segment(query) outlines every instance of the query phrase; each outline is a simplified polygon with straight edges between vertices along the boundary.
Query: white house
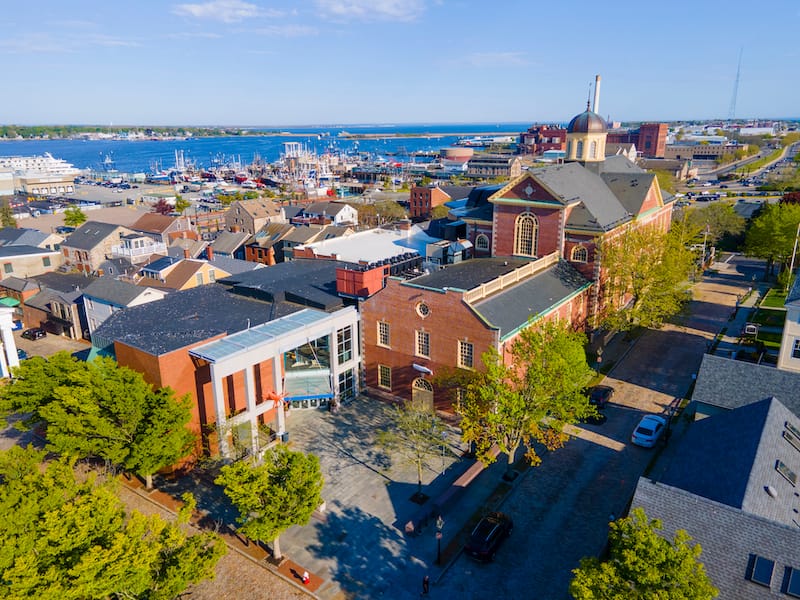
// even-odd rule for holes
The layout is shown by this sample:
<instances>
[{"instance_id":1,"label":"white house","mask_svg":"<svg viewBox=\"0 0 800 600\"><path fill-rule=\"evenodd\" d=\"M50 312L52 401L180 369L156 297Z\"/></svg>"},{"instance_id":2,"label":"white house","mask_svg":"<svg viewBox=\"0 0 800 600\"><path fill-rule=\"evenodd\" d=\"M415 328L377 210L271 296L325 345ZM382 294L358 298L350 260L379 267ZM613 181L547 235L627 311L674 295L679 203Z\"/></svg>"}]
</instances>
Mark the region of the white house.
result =
<instances>
[{"instance_id":1,"label":"white house","mask_svg":"<svg viewBox=\"0 0 800 600\"><path fill-rule=\"evenodd\" d=\"M83 292L83 303L90 335L107 319L115 312L124 308L135 306L163 299L169 291L147 287L143 287L106 277L95 280Z\"/></svg>"},{"instance_id":2,"label":"white house","mask_svg":"<svg viewBox=\"0 0 800 600\"><path fill-rule=\"evenodd\" d=\"M778 362L778 368L782 370L800 372L800 277L797 277L785 301L786 315Z\"/></svg>"}]
</instances>

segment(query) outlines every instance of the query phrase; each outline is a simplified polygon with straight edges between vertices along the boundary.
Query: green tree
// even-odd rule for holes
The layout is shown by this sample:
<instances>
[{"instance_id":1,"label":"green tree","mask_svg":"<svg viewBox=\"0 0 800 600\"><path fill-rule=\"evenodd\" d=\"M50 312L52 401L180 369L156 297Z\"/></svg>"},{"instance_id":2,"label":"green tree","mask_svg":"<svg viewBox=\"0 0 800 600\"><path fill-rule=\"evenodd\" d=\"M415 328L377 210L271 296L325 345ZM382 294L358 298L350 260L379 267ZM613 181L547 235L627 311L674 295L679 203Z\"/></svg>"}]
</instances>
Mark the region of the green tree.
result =
<instances>
[{"instance_id":1,"label":"green tree","mask_svg":"<svg viewBox=\"0 0 800 600\"><path fill-rule=\"evenodd\" d=\"M95 456L144 477L148 488L152 488L152 475L160 469L173 464L188 454L194 443L194 435L185 427L192 418L189 397L177 399L170 388L153 389L138 372L119 366L112 359L101 357L89 363L79 361L65 353L58 353L48 360L36 356L24 362L15 370L15 379L0 391L0 406L5 414L12 412L26 412L31 414L24 426L43 421L47 429L48 448L65 456L80 457Z\"/></svg>"},{"instance_id":2,"label":"green tree","mask_svg":"<svg viewBox=\"0 0 800 600\"><path fill-rule=\"evenodd\" d=\"M223 467L215 483L224 487L224 491L236 507L239 513L237 520L241 525L240 532L254 540L273 543L273 554L276 559L282 558L278 536L291 526L307 524L313 513L322 502L321 492L324 483L318 459L315 455L292 451L282 445L266 452L259 464L246 461L240 461Z\"/></svg>"},{"instance_id":3,"label":"green tree","mask_svg":"<svg viewBox=\"0 0 800 600\"><path fill-rule=\"evenodd\" d=\"M433 207L431 214L431 218L436 219L444 218L448 216L450 209L443 204Z\"/></svg>"},{"instance_id":4,"label":"green tree","mask_svg":"<svg viewBox=\"0 0 800 600\"><path fill-rule=\"evenodd\" d=\"M147 516L135 511L128 514L117 494L115 480L98 482L93 475L76 480L71 463L64 460L41 465L45 452L13 447L0 453L0 582L4 598L19 600L30 598L62 598L66 600L120 598L156 600L169 600L181 594L189 585L214 576L215 565L226 550L223 540L214 533L203 533L188 537L181 528L187 521L195 504L191 495L185 495L186 506L175 523L166 522L159 515Z\"/></svg>"},{"instance_id":5,"label":"green tree","mask_svg":"<svg viewBox=\"0 0 800 600\"><path fill-rule=\"evenodd\" d=\"M800 204L781 203L777 204L766 204L755 218L751 222L745 237L745 254L767 260L765 276L773 273L774 263L779 262L787 266L791 257L800 221Z\"/></svg>"},{"instance_id":6,"label":"green tree","mask_svg":"<svg viewBox=\"0 0 800 600\"><path fill-rule=\"evenodd\" d=\"M563 430L565 425L576 421L594 412L582 390L593 373L586 361L584 335L569 328L568 324L548 322L535 323L523 330L510 349L510 357L505 361L493 347L481 357L485 371L457 373L451 381L462 390L456 406L464 441L474 445L478 459L486 465L494 461L490 452L495 443L505 455L510 469L516 451L522 444L527 446L527 458L535 467L541 460L534 447L533 441L541 443L550 451L562 447L567 438Z\"/></svg>"},{"instance_id":7,"label":"green tree","mask_svg":"<svg viewBox=\"0 0 800 600\"><path fill-rule=\"evenodd\" d=\"M608 561L601 562L595 557L583 558L579 568L573 570L574 577L570 586L570 592L575 600L650 600L655 598L674 600L710 600L717 597L719 592L713 585L700 560L701 548L699 544L691 544L691 537L683 530L678 530L671 541L659 535L662 525L659 520L649 520L641 508L637 508L627 517L611 523L609 536L610 554Z\"/></svg>"},{"instance_id":8,"label":"green tree","mask_svg":"<svg viewBox=\"0 0 800 600\"><path fill-rule=\"evenodd\" d=\"M432 468L433 459L441 457L445 447L444 437L446 430L443 422L435 413L432 408L428 407L421 401L412 401L392 406L392 416L390 428L378 432L378 441L381 446L388 450L399 454L403 462L416 468L418 481L417 495L422 495L422 475L425 468Z\"/></svg>"},{"instance_id":9,"label":"green tree","mask_svg":"<svg viewBox=\"0 0 800 600\"><path fill-rule=\"evenodd\" d=\"M741 234L745 227L745 219L737 213L732 205L724 202L714 202L702 207L691 208L685 212L682 218L686 220L688 226L697 232L696 239L700 240L705 237L708 243L717 243L724 236L736 236Z\"/></svg>"},{"instance_id":10,"label":"green tree","mask_svg":"<svg viewBox=\"0 0 800 600\"><path fill-rule=\"evenodd\" d=\"M71 206L64 211L64 224L69 227L78 227L84 223L87 219L87 217L78 206Z\"/></svg>"},{"instance_id":11,"label":"green tree","mask_svg":"<svg viewBox=\"0 0 800 600\"><path fill-rule=\"evenodd\" d=\"M180 195L176 193L176 199L174 209L177 213L182 214L185 210L191 206L191 202Z\"/></svg>"},{"instance_id":12,"label":"green tree","mask_svg":"<svg viewBox=\"0 0 800 600\"><path fill-rule=\"evenodd\" d=\"M602 317L603 325L610 329L628 330L636 326L649 327L660 327L666 319L680 311L686 298L688 279L694 264L694 257L691 251L685 244L683 233L663 232L652 227L630 227L619 236L602 242L599 246L602 273L601 282L605 313Z\"/></svg>"},{"instance_id":13,"label":"green tree","mask_svg":"<svg viewBox=\"0 0 800 600\"><path fill-rule=\"evenodd\" d=\"M7 228L16 228L17 226L16 220L8 199L5 197L0 205L0 226Z\"/></svg>"}]
</instances>

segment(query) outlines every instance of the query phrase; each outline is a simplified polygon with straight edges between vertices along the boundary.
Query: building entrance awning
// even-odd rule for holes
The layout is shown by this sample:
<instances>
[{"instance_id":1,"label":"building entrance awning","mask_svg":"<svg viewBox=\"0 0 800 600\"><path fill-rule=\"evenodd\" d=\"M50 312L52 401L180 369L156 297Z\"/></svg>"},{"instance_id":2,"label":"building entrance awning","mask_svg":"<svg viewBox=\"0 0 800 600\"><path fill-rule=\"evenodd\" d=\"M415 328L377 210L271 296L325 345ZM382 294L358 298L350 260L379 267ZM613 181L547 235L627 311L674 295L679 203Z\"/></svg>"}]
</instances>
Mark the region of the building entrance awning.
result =
<instances>
[{"instance_id":1,"label":"building entrance awning","mask_svg":"<svg viewBox=\"0 0 800 600\"><path fill-rule=\"evenodd\" d=\"M284 389L285 393L284 397L286 401L294 401L311 399L332 398L334 394L331 383L331 378L330 369L307 369L295 372L286 372L284 380Z\"/></svg>"}]
</instances>

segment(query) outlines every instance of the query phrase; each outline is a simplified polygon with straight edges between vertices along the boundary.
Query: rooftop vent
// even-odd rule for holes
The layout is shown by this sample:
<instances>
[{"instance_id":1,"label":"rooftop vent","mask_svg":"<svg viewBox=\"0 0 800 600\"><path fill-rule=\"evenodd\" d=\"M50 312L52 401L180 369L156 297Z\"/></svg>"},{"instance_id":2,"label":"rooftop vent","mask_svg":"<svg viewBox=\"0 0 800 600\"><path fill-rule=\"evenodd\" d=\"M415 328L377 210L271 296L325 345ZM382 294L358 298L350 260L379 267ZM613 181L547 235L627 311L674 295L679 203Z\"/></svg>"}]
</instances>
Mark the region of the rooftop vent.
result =
<instances>
[{"instance_id":1,"label":"rooftop vent","mask_svg":"<svg viewBox=\"0 0 800 600\"><path fill-rule=\"evenodd\" d=\"M767 485L766 487L765 485L765 490L769 496L776 499L778 494L776 489L772 486L771 485Z\"/></svg>"}]
</instances>

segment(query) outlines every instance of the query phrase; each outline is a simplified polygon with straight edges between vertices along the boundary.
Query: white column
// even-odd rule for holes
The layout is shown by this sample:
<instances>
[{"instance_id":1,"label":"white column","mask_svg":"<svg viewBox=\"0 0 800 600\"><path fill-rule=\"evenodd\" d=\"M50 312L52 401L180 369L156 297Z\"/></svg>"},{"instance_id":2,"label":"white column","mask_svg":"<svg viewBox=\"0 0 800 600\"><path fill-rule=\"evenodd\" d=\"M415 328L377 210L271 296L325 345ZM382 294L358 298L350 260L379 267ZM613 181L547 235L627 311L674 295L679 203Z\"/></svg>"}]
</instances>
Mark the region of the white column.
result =
<instances>
[{"instance_id":1,"label":"white column","mask_svg":"<svg viewBox=\"0 0 800 600\"><path fill-rule=\"evenodd\" d=\"M253 455L257 455L259 450L258 433L258 424L256 416L255 380L253 371L254 365L249 365L244 369L245 389L245 393L247 409L247 417L250 423L251 449Z\"/></svg>"},{"instance_id":2,"label":"white column","mask_svg":"<svg viewBox=\"0 0 800 600\"><path fill-rule=\"evenodd\" d=\"M15 342L13 335L13 315L14 309L9 307L0 307L0 336L2 340L4 350L5 358L2 362L2 374L5 378L9 376L9 369L5 366L14 367L20 365Z\"/></svg>"},{"instance_id":3,"label":"white column","mask_svg":"<svg viewBox=\"0 0 800 600\"><path fill-rule=\"evenodd\" d=\"M281 364L282 358L282 354L279 353L273 356L272 361L272 375L275 392L282 397L284 393ZM282 434L286 431L285 426L285 417L284 402L280 401L278 406L276 407L277 417L277 434Z\"/></svg>"},{"instance_id":4,"label":"white column","mask_svg":"<svg viewBox=\"0 0 800 600\"><path fill-rule=\"evenodd\" d=\"M215 373L215 364L210 364L210 371L215 412L215 417L219 444L220 454L225 458L230 458L230 450L227 438L228 432L226 426L227 421L226 416L224 394L222 378Z\"/></svg>"}]
</instances>

